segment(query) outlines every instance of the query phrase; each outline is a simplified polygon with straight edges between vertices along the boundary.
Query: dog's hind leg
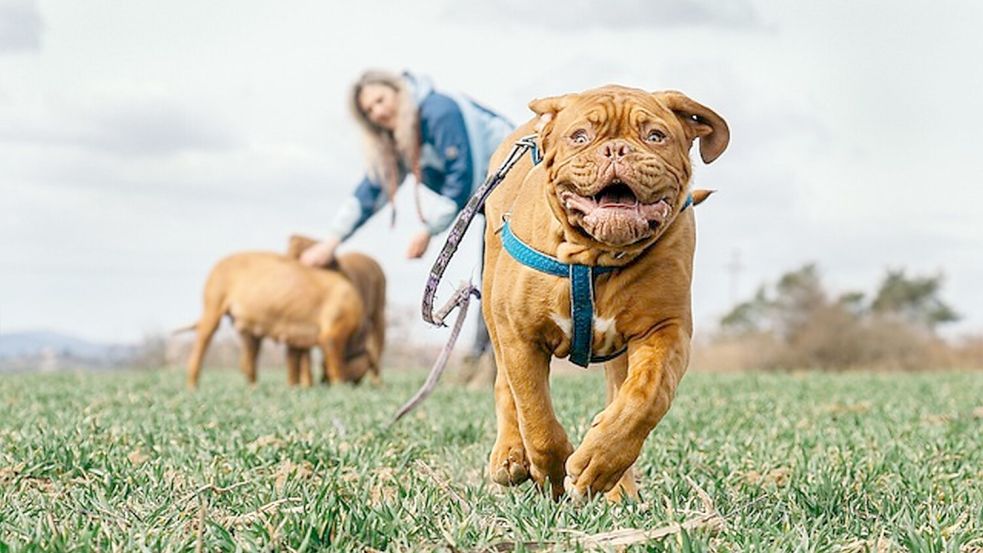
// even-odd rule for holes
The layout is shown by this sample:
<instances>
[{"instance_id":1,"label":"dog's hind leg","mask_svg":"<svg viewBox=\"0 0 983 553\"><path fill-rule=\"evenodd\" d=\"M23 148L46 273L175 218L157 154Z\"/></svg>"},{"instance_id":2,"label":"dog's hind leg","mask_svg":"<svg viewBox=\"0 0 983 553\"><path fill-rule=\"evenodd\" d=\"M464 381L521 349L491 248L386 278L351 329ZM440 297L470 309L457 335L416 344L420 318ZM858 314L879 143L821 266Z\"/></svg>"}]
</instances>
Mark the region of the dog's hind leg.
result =
<instances>
[{"instance_id":1,"label":"dog's hind leg","mask_svg":"<svg viewBox=\"0 0 983 553\"><path fill-rule=\"evenodd\" d=\"M312 348L300 350L299 362L300 380L301 386L305 388L309 388L313 385L312 378L311 364Z\"/></svg>"},{"instance_id":2,"label":"dog's hind leg","mask_svg":"<svg viewBox=\"0 0 983 553\"><path fill-rule=\"evenodd\" d=\"M628 372L627 355L623 355L604 364L607 395L606 406L613 401L625 380ZM614 488L604 494L608 500L614 502L619 502L626 499L639 500L639 494L634 475L634 464L625 471Z\"/></svg>"},{"instance_id":3,"label":"dog's hind leg","mask_svg":"<svg viewBox=\"0 0 983 553\"><path fill-rule=\"evenodd\" d=\"M293 387L298 385L300 372L300 361L301 353L303 350L289 346L287 346L287 385Z\"/></svg>"},{"instance_id":4,"label":"dog's hind leg","mask_svg":"<svg viewBox=\"0 0 983 553\"><path fill-rule=\"evenodd\" d=\"M262 338L242 329L240 333L242 344L242 349L240 357L240 367L249 384L255 384L257 379L257 360L260 349Z\"/></svg>"},{"instance_id":5,"label":"dog's hind leg","mask_svg":"<svg viewBox=\"0 0 983 553\"><path fill-rule=\"evenodd\" d=\"M190 356L187 368L187 386L191 389L197 388L203 359L212 337L220 323L223 315L220 305L207 303L203 314L196 326L196 340Z\"/></svg>"}]
</instances>

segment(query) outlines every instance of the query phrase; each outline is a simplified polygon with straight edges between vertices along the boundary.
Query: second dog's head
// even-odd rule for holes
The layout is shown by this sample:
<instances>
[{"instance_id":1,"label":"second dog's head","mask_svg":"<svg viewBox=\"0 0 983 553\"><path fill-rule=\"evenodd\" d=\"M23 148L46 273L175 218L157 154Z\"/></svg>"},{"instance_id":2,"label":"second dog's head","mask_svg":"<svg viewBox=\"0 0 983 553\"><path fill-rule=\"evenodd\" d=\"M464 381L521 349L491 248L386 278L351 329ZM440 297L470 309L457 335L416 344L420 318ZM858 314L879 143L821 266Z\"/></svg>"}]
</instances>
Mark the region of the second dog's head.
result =
<instances>
[{"instance_id":1,"label":"second dog's head","mask_svg":"<svg viewBox=\"0 0 983 553\"><path fill-rule=\"evenodd\" d=\"M558 221L604 246L616 248L644 246L656 240L684 206L692 170L689 153L694 140L699 139L701 158L709 164L723 152L729 142L729 130L725 121L713 111L678 92L670 91L652 93L618 86L608 86L582 93L535 100L529 106L540 118L538 127L549 185L550 205Z\"/></svg>"}]
</instances>

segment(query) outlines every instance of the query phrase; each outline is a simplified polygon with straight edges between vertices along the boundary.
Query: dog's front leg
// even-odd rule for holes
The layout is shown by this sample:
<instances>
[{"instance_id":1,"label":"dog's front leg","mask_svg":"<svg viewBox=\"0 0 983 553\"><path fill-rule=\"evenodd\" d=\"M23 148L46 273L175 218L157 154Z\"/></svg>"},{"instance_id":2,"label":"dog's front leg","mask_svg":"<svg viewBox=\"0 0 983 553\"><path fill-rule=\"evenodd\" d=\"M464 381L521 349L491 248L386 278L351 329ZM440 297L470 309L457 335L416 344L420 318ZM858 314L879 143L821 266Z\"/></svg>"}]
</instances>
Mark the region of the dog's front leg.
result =
<instances>
[{"instance_id":1,"label":"dog's front leg","mask_svg":"<svg viewBox=\"0 0 983 553\"><path fill-rule=\"evenodd\" d=\"M549 386L549 366L550 354L536 344L528 342L528 337L512 336L501 336L503 344L509 345L500 349L499 370L504 372L514 400L520 432L529 462L530 475L543 490L549 489L554 499L563 494L564 464L573 449L564 430L556 419L551 400Z\"/></svg>"},{"instance_id":2,"label":"dog's front leg","mask_svg":"<svg viewBox=\"0 0 983 553\"><path fill-rule=\"evenodd\" d=\"M323 372L322 379L322 383L336 385L344 382L348 380L347 368L344 357L345 349L347 341L347 336L337 326L328 332L324 333L320 339L320 346L322 350L323 357L322 368Z\"/></svg>"},{"instance_id":3,"label":"dog's front leg","mask_svg":"<svg viewBox=\"0 0 983 553\"><path fill-rule=\"evenodd\" d=\"M669 409L678 383L684 373L688 360L690 336L679 324L669 324L640 339L629 343L627 376L614 399L594 420L582 443L566 462L565 490L573 498L579 500L610 491L637 459L645 439Z\"/></svg>"},{"instance_id":4,"label":"dog's front leg","mask_svg":"<svg viewBox=\"0 0 983 553\"><path fill-rule=\"evenodd\" d=\"M504 371L500 369L496 373L494 388L495 406L497 429L496 440L489 458L488 470L492 480L503 486L518 485L529 479L529 464L518 422L518 416L513 395ZM501 359L501 355L496 352L497 356Z\"/></svg>"}]
</instances>

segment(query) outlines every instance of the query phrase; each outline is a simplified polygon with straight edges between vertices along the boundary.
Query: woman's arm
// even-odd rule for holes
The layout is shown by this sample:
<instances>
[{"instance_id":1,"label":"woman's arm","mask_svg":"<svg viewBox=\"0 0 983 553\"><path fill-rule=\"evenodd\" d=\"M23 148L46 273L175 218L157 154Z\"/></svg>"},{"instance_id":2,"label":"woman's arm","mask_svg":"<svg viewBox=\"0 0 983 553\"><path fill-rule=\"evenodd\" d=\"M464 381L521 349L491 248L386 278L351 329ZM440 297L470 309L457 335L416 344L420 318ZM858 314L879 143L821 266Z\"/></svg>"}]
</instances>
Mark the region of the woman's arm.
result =
<instances>
[{"instance_id":1,"label":"woman's arm","mask_svg":"<svg viewBox=\"0 0 983 553\"><path fill-rule=\"evenodd\" d=\"M329 226L329 233L341 241L345 240L367 221L370 217L384 206L387 200L380 185L365 177L356 188L353 194L343 201L336 212Z\"/></svg>"},{"instance_id":2,"label":"woman's arm","mask_svg":"<svg viewBox=\"0 0 983 553\"><path fill-rule=\"evenodd\" d=\"M382 192L382 188L366 176L355 189L354 194L345 199L337 210L329 227L328 236L322 241L309 247L301 254L300 261L304 264L310 266L324 266L332 262L334 258L334 253L338 246L352 234L386 203L386 196Z\"/></svg>"}]
</instances>

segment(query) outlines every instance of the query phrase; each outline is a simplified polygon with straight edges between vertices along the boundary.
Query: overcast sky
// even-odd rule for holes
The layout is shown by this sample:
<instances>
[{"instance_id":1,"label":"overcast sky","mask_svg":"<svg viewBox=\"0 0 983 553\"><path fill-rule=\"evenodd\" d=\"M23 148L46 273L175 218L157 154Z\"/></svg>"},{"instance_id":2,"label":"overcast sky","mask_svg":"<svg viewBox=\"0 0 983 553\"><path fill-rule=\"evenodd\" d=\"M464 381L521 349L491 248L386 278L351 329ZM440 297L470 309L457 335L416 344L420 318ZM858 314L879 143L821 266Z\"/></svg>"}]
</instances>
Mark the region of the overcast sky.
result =
<instances>
[{"instance_id":1,"label":"overcast sky","mask_svg":"<svg viewBox=\"0 0 983 553\"><path fill-rule=\"evenodd\" d=\"M337 203L351 191L362 171L360 143L345 103L347 87L365 67L407 68L430 75L439 88L464 92L519 122L528 118L528 100L612 83L682 91L726 117L732 129L731 147L711 166L696 165L694 185L720 191L697 210L699 231L693 299L697 327L710 328L731 303L732 279L727 267L739 251L738 295L743 298L784 271L815 260L833 289L872 291L887 268L907 268L912 274L946 273L945 296L965 318L955 332L983 330L983 179L981 170L983 2L825 1L821 2L654 0L461 2L448 0L331 2L149 1L44 2L0 0L0 333L48 328L102 341L127 341L194 321L199 314L202 288L210 267L224 255L245 249L282 249L290 232L322 235ZM346 246L376 255L388 272L392 303L416 308L431 261L442 243L435 241L425 261L403 260L407 237L417 226L408 187L400 196L397 228L378 216ZM444 295L476 268L477 231L453 268ZM420 337L443 338L420 323Z\"/></svg>"}]
</instances>

